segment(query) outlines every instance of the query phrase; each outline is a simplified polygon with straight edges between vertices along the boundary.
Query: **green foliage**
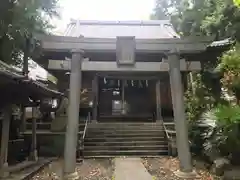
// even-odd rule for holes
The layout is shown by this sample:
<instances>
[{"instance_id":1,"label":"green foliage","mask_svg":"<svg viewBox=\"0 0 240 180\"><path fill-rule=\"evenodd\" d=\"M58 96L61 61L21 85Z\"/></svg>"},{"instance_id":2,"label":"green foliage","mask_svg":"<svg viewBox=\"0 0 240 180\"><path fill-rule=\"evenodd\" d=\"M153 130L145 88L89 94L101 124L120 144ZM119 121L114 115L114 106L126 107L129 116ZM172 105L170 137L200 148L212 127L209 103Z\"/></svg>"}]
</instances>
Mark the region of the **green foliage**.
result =
<instances>
[{"instance_id":1,"label":"green foliage","mask_svg":"<svg viewBox=\"0 0 240 180\"><path fill-rule=\"evenodd\" d=\"M185 93L185 95L186 113L189 126L189 138L191 142L192 152L199 155L202 151L205 140L204 136L202 136L203 133L208 130L206 127L202 126L200 128L199 124L202 124L201 117L204 112L208 111L212 108L214 107L215 101L216 101L212 95L211 89L206 86L203 82L203 76L199 73L193 75L193 79L194 79L193 83L194 91L190 86Z\"/></svg>"},{"instance_id":2,"label":"green foliage","mask_svg":"<svg viewBox=\"0 0 240 180\"><path fill-rule=\"evenodd\" d=\"M198 120L193 121L192 120L190 124L189 137L191 142L192 152L198 155L205 156L206 147L212 150L211 146L207 147L206 144L207 146L206 142L208 141L209 135L213 130L213 128L215 125L216 120L214 114L209 110L205 112L204 112Z\"/></svg>"},{"instance_id":3,"label":"green foliage","mask_svg":"<svg viewBox=\"0 0 240 180\"><path fill-rule=\"evenodd\" d=\"M216 124L213 131L209 137L208 139L212 146L211 147L219 150L222 155L229 155L233 156L233 154L237 152L239 153L240 151L240 139L237 137L240 137L240 106L225 106L221 105L219 106L213 110L215 116L216 122Z\"/></svg>"},{"instance_id":4,"label":"green foliage","mask_svg":"<svg viewBox=\"0 0 240 180\"><path fill-rule=\"evenodd\" d=\"M214 158L221 156L227 156L233 161L240 153L240 139L237 137L240 137L240 106L232 106L229 104L224 105L219 105L203 114L200 119L196 121L192 124L191 129L190 137L192 144L193 152L199 155L207 155L210 160L214 160Z\"/></svg>"},{"instance_id":5,"label":"green foliage","mask_svg":"<svg viewBox=\"0 0 240 180\"><path fill-rule=\"evenodd\" d=\"M153 20L157 20L159 19L164 20L169 18L167 17L168 9L167 10L168 6L169 8L168 1L164 0L159 0L157 1L156 2L156 6L155 4L154 12L152 13L150 18Z\"/></svg>"},{"instance_id":6,"label":"green foliage","mask_svg":"<svg viewBox=\"0 0 240 180\"><path fill-rule=\"evenodd\" d=\"M161 16L158 16L158 12L162 12L171 19L173 24L175 28L180 34L184 36L194 35L216 35L216 39L221 39L231 37L235 38L240 39L240 8L236 7L232 0L195 0L197 1L181 0L178 1L174 0L157 0L155 11L153 17L161 19Z\"/></svg>"},{"instance_id":7,"label":"green foliage","mask_svg":"<svg viewBox=\"0 0 240 180\"><path fill-rule=\"evenodd\" d=\"M209 63L210 67L205 67L206 63L203 72L194 75L194 85L195 89L194 93L191 89L187 90L185 95L187 119L189 120L189 134L192 145L198 153L204 149L216 152L218 151L224 155L234 155L235 152L240 152L240 140L236 137L240 137L240 106L222 105L215 108L217 103L224 104L229 104L221 99L221 85L219 81L220 77L218 73L216 77L213 73L205 70L215 68L218 61ZM178 33L183 36L200 35L215 36L217 40L231 37L232 38L238 41L240 40L240 15L239 0L177 0L156 0L156 7L152 16L155 19L163 19L164 15L171 19L173 25ZM237 45L236 47L227 52L219 59L220 63L219 67L221 75L224 75L221 81L224 87L234 94L240 102L240 49ZM207 114L203 112L209 112Z\"/></svg>"},{"instance_id":8,"label":"green foliage","mask_svg":"<svg viewBox=\"0 0 240 180\"><path fill-rule=\"evenodd\" d=\"M186 109L187 119L190 121L195 121L199 119L203 112L210 109L214 106L215 100L213 97L210 89L206 87L202 80L202 75L198 73L194 75L194 80L193 84L194 88L194 94L191 88L188 88L185 94Z\"/></svg>"},{"instance_id":9,"label":"green foliage","mask_svg":"<svg viewBox=\"0 0 240 180\"><path fill-rule=\"evenodd\" d=\"M21 55L26 49L26 44L27 39L34 39L32 38L35 34L42 33L46 33L51 27L49 20L53 17L58 15L57 10L57 0L23 0L19 1L15 0L5 1L1 2L0 11L0 60L10 63L18 63L22 59ZM36 40L31 40L28 44L32 50L38 45Z\"/></svg>"},{"instance_id":10,"label":"green foliage","mask_svg":"<svg viewBox=\"0 0 240 180\"><path fill-rule=\"evenodd\" d=\"M238 101L240 100L240 48L238 43L235 48L234 46L231 50L230 50L224 53L220 59L221 61L218 67L219 70L224 74L222 79L221 79L224 89L225 87L228 91L228 93L235 95Z\"/></svg>"},{"instance_id":11,"label":"green foliage","mask_svg":"<svg viewBox=\"0 0 240 180\"><path fill-rule=\"evenodd\" d=\"M235 4L235 5L240 7L240 0L233 0Z\"/></svg>"},{"instance_id":12,"label":"green foliage","mask_svg":"<svg viewBox=\"0 0 240 180\"><path fill-rule=\"evenodd\" d=\"M204 148L203 144L206 140L206 135L211 129L213 122L210 114L206 114L205 112L208 112L215 107L218 103L227 104L221 97L221 90L218 86L218 82L212 74L208 74L204 72L193 74L193 86L194 90L189 86L185 94L186 113L189 126L189 138L191 142L192 152L201 156Z\"/></svg>"}]
</instances>

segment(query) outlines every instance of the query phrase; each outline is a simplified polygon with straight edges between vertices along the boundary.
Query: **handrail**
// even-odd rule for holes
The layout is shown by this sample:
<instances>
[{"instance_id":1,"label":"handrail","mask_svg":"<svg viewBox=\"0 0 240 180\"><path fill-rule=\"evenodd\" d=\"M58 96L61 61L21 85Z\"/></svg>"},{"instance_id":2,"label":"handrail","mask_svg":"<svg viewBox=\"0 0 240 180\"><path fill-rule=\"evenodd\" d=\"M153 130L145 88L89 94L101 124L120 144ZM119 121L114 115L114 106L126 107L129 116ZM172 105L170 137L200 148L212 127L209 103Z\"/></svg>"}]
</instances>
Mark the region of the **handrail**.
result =
<instances>
[{"instance_id":1,"label":"handrail","mask_svg":"<svg viewBox=\"0 0 240 180\"><path fill-rule=\"evenodd\" d=\"M175 130L171 130L167 129L166 125L174 125L174 123L164 123L163 121L163 126L166 133L168 139L172 138L171 134L176 134L176 131Z\"/></svg>"},{"instance_id":2,"label":"handrail","mask_svg":"<svg viewBox=\"0 0 240 180\"><path fill-rule=\"evenodd\" d=\"M161 124L163 124L164 130L168 140L171 138L168 133L168 131L166 127L164 122Z\"/></svg>"},{"instance_id":3,"label":"handrail","mask_svg":"<svg viewBox=\"0 0 240 180\"><path fill-rule=\"evenodd\" d=\"M81 139L79 141L79 149L80 147L79 152L79 157L81 157L81 159L80 159L82 162L83 156L84 142L85 138L88 125L89 120L90 122L91 117L90 112L89 112L86 120L83 133Z\"/></svg>"},{"instance_id":4,"label":"handrail","mask_svg":"<svg viewBox=\"0 0 240 180\"><path fill-rule=\"evenodd\" d=\"M165 123L162 121L163 126L165 133L167 137L168 143L168 147L169 155L174 155L175 153L173 151L172 144L174 140L173 135L174 134L176 134L176 131L172 130L168 130L166 126L167 125L171 125L175 123Z\"/></svg>"},{"instance_id":5,"label":"handrail","mask_svg":"<svg viewBox=\"0 0 240 180\"><path fill-rule=\"evenodd\" d=\"M84 129L82 139L83 141L85 138L86 132L87 130L88 122L90 119L90 111L88 114L87 120L86 120Z\"/></svg>"}]
</instances>

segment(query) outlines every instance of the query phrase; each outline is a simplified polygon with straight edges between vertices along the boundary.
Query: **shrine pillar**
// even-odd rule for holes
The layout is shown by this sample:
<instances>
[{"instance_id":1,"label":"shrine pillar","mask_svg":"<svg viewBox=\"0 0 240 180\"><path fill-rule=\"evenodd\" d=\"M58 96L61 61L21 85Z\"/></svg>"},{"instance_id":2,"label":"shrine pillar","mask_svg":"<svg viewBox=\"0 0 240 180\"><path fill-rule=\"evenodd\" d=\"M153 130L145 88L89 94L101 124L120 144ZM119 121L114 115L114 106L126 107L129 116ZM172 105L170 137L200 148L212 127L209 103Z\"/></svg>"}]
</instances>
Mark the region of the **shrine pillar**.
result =
<instances>
[{"instance_id":1,"label":"shrine pillar","mask_svg":"<svg viewBox=\"0 0 240 180\"><path fill-rule=\"evenodd\" d=\"M64 167L63 171L64 175L64 180L74 180L79 178L78 174L76 171L76 157L77 143L79 124L79 115L80 103L81 81L82 75L81 70L81 66L83 58L82 53L83 55L83 50L73 50L72 53L71 67L70 82L69 101L67 126L65 138L64 162Z\"/></svg>"},{"instance_id":2,"label":"shrine pillar","mask_svg":"<svg viewBox=\"0 0 240 180\"><path fill-rule=\"evenodd\" d=\"M156 121L158 122L163 120L162 118L161 103L161 82L162 81L158 80L156 82Z\"/></svg>"},{"instance_id":3,"label":"shrine pillar","mask_svg":"<svg viewBox=\"0 0 240 180\"><path fill-rule=\"evenodd\" d=\"M192 178L196 177L196 173L193 172L192 164L191 160L191 156L188 137L188 130L185 112L183 87L180 69L180 61L179 54L177 50L174 49L168 53L169 69L170 81L172 97L174 116L175 125L176 131L176 137L177 145L178 157L180 161L180 170L176 172L176 176L183 178Z\"/></svg>"},{"instance_id":4,"label":"shrine pillar","mask_svg":"<svg viewBox=\"0 0 240 180\"><path fill-rule=\"evenodd\" d=\"M10 124L12 112L11 105L7 105L3 110L2 128L1 143L0 160L0 178L6 178L9 174L7 170L6 172L6 168L8 167L8 150L9 134Z\"/></svg>"}]
</instances>

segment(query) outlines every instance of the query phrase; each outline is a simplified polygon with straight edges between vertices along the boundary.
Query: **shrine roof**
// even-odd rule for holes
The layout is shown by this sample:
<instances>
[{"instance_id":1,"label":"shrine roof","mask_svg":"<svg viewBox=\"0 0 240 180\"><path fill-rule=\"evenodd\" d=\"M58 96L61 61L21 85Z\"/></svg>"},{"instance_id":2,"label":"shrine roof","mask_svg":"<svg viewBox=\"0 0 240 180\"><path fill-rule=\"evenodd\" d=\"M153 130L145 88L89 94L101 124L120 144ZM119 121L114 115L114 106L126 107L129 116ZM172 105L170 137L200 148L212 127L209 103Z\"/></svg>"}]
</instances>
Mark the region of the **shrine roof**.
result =
<instances>
[{"instance_id":1,"label":"shrine roof","mask_svg":"<svg viewBox=\"0 0 240 180\"><path fill-rule=\"evenodd\" d=\"M93 38L115 38L118 36L134 36L138 39L159 39L176 38L180 38L178 34L175 31L170 21L166 20L159 20L137 21L96 21L76 20L72 20L69 24L67 28L64 33L64 36L80 37Z\"/></svg>"},{"instance_id":2,"label":"shrine roof","mask_svg":"<svg viewBox=\"0 0 240 180\"><path fill-rule=\"evenodd\" d=\"M156 20L134 21L109 21L87 20L71 20L66 29L63 36L77 37L94 38L115 38L118 36L134 36L138 39L180 39L180 37L174 29L170 21L168 20ZM234 44L230 37L222 40L214 41L207 46L209 47L219 47Z\"/></svg>"},{"instance_id":3,"label":"shrine roof","mask_svg":"<svg viewBox=\"0 0 240 180\"><path fill-rule=\"evenodd\" d=\"M209 47L218 47L230 45L234 44L234 41L230 38L226 38L226 39L215 41L210 44Z\"/></svg>"}]
</instances>

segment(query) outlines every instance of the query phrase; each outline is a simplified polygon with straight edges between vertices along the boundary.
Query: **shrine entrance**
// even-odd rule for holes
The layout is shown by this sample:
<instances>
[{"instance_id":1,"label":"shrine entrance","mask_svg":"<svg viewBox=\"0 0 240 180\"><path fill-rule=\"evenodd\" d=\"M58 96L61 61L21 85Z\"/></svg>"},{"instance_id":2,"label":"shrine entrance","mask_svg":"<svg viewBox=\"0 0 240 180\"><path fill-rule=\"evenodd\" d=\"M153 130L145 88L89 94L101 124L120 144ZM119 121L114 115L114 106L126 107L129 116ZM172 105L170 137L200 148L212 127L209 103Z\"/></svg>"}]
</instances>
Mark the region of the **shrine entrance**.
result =
<instances>
[{"instance_id":1,"label":"shrine entrance","mask_svg":"<svg viewBox=\"0 0 240 180\"><path fill-rule=\"evenodd\" d=\"M68 177L77 174L76 170L76 157L72 155L76 152L76 140L79 134L76 130L79 120L79 108L81 97L80 91L84 88L83 73L88 72L94 72L97 74L92 78L93 100L93 121L115 120L122 121L139 121L142 117L146 121L156 119L159 124L162 122L164 113L163 108L169 109L169 103L173 108L173 112L167 114L174 114L176 133L177 150L181 166L179 172L179 176L184 174L187 177L193 177L191 160L191 156L189 148L188 132L184 104L184 93L183 88L182 72L200 71L202 67L201 62L203 59L202 52L206 51L213 39L207 37L200 37L196 36L181 38L174 30L169 22L165 21L113 22L101 22L97 21L85 22L76 21L69 24L67 31L66 36L47 36L39 37L44 54L39 60L43 64L49 69L55 71L59 70L63 72L70 71L69 98L69 110L66 135L65 146L64 176ZM147 81L148 85L141 90L140 86L130 86L132 77L124 79L127 73L131 76L136 76L135 81L144 79L139 77L137 73L144 76L153 73L156 79L152 81L154 85L151 89L151 80ZM108 87L104 81L104 77L99 79L99 74L109 75L111 72L113 75L120 74L121 77L113 81L112 85ZM167 81L161 74L168 74L169 78ZM165 91L172 97L166 96ZM106 77L110 81L112 77ZM127 82L128 87L124 86ZM42 61L46 58L46 62ZM152 117L156 114L156 118Z\"/></svg>"},{"instance_id":2,"label":"shrine entrance","mask_svg":"<svg viewBox=\"0 0 240 180\"><path fill-rule=\"evenodd\" d=\"M156 106L155 99L155 80L132 80L109 78L99 78L99 104L98 108L99 116L99 121L102 122L108 121L125 122L134 122L145 121L149 122L151 121L155 121L154 115Z\"/></svg>"}]
</instances>

